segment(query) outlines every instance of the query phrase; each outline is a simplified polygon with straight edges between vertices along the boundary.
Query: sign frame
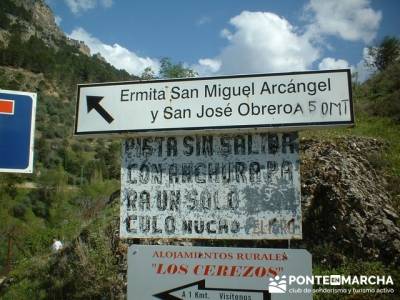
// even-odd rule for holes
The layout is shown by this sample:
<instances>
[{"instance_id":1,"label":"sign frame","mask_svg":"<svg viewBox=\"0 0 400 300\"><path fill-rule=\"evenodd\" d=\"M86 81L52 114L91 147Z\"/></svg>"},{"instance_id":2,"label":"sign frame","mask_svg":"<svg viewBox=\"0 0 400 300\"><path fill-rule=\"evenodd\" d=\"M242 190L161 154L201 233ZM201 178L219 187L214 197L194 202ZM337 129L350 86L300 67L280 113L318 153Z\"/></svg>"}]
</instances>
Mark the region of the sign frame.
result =
<instances>
[{"instance_id":1,"label":"sign frame","mask_svg":"<svg viewBox=\"0 0 400 300\"><path fill-rule=\"evenodd\" d=\"M0 89L0 93L8 94L12 95L25 96L32 98L32 107L30 125L30 135L29 154L28 163L27 167L23 169L13 168L2 168L0 165L0 172L11 173L33 173L34 149L34 137L36 121L37 94L37 93L18 91L12 90L8 90ZM18 105L14 99L13 113L7 115L14 115L16 110L15 106ZM3 100L9 100L8 98Z\"/></svg>"},{"instance_id":2,"label":"sign frame","mask_svg":"<svg viewBox=\"0 0 400 300\"><path fill-rule=\"evenodd\" d=\"M255 129L263 131L296 131L304 129L319 128L342 127L353 127L355 123L351 82L351 73L350 69L335 69L333 70L303 71L260 74L232 75L226 76L199 77L189 78L162 79L113 82L97 83L92 83L78 84L77 89L77 102L75 116L75 120L74 135L78 137L91 137L109 135L134 135L139 136L159 134L161 132L166 135L173 135L186 134L189 132L197 132L201 130L209 132L224 132L251 131ZM121 130L100 130L84 131L78 130L79 124L78 123L80 107L85 104L80 101L82 89L90 87L108 87L120 85L130 85L160 83L166 83L198 81L249 78L268 77L291 76L313 74L326 74L329 73L347 73L347 80L349 100L349 107L350 121L312 122L303 122L299 123L293 122L270 124L231 125L217 126L186 127L156 128L125 129ZM104 110L100 107L98 108Z\"/></svg>"}]
</instances>

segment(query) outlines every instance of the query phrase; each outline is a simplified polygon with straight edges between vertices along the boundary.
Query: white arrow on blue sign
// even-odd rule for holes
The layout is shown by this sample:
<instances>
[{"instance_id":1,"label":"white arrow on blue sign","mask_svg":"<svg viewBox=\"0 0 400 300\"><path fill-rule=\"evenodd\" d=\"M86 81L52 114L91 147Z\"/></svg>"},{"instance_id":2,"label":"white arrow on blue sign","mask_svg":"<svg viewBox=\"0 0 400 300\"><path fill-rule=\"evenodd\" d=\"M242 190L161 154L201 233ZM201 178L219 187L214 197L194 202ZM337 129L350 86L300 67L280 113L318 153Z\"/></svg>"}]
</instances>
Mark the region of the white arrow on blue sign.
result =
<instances>
[{"instance_id":1,"label":"white arrow on blue sign","mask_svg":"<svg viewBox=\"0 0 400 300\"><path fill-rule=\"evenodd\" d=\"M36 103L37 95L33 93L5 90L0 90L0 172L29 173L33 173L33 151L34 139L35 121Z\"/></svg>"}]
</instances>

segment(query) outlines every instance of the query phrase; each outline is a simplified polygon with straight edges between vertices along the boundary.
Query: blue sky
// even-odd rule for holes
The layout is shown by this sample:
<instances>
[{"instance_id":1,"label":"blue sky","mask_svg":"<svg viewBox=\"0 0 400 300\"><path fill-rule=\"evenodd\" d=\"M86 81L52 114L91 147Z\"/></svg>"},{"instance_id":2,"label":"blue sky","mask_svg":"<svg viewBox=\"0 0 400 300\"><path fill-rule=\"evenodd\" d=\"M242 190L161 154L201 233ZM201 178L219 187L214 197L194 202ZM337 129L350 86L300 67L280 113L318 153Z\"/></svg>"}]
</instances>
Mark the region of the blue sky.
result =
<instances>
[{"instance_id":1,"label":"blue sky","mask_svg":"<svg viewBox=\"0 0 400 300\"><path fill-rule=\"evenodd\" d=\"M351 67L353 71L357 71L361 80L365 79L369 72L363 65L362 61L366 54L366 47L379 41L386 35L400 36L400 0L303 0L299 1L279 0L204 0L200 1L188 0L148 0L144 1L110 0L46 0L54 13L61 28L71 38L82 40L90 47L92 54L99 52L105 59L118 68L122 68L135 75L140 75L144 68L150 67L157 72L159 67L159 60L163 57L169 57L175 62L181 62L205 76L211 75L277 72Z\"/></svg>"}]
</instances>

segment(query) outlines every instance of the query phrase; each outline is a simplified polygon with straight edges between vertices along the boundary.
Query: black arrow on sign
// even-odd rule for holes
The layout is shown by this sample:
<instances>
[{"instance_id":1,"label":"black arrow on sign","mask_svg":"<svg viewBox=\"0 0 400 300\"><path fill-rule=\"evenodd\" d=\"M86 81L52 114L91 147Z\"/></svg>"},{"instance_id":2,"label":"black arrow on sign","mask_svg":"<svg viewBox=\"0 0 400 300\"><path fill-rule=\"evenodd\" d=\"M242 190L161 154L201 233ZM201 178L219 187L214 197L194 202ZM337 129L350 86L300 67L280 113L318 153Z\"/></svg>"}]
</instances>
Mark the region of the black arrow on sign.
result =
<instances>
[{"instance_id":1,"label":"black arrow on sign","mask_svg":"<svg viewBox=\"0 0 400 300\"><path fill-rule=\"evenodd\" d=\"M87 101L87 105L88 113L93 109L94 109L109 123L113 122L113 117L100 105L100 101L105 97L97 96L88 96L86 97Z\"/></svg>"},{"instance_id":2,"label":"black arrow on sign","mask_svg":"<svg viewBox=\"0 0 400 300\"><path fill-rule=\"evenodd\" d=\"M168 300L182 300L186 298L182 299L172 295L170 294L177 291L186 289L190 287L198 285L197 286L197 290L200 291L207 291L228 292L232 292L230 293L238 292L255 293L262 294L263 300L269 300L271 299L271 295L268 290L251 290L237 289L215 288L206 288L205 285L205 279L198 281L169 290L153 295L155 297L159 299ZM220 297L216 297L215 299L220 299ZM212 296L211 298L207 298L210 299L214 299Z\"/></svg>"}]
</instances>

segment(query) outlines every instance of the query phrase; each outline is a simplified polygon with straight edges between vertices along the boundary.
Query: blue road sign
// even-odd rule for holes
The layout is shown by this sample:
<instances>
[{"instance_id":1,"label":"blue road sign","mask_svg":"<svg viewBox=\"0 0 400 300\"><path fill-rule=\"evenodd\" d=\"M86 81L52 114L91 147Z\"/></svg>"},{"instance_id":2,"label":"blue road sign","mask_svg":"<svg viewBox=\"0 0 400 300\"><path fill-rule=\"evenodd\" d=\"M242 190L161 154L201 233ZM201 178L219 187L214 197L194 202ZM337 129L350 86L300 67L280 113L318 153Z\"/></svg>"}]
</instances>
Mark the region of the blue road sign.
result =
<instances>
[{"instance_id":1,"label":"blue road sign","mask_svg":"<svg viewBox=\"0 0 400 300\"><path fill-rule=\"evenodd\" d=\"M36 101L36 94L17 91L0 90L0 172L33 173L33 150L35 123Z\"/></svg>"}]
</instances>

